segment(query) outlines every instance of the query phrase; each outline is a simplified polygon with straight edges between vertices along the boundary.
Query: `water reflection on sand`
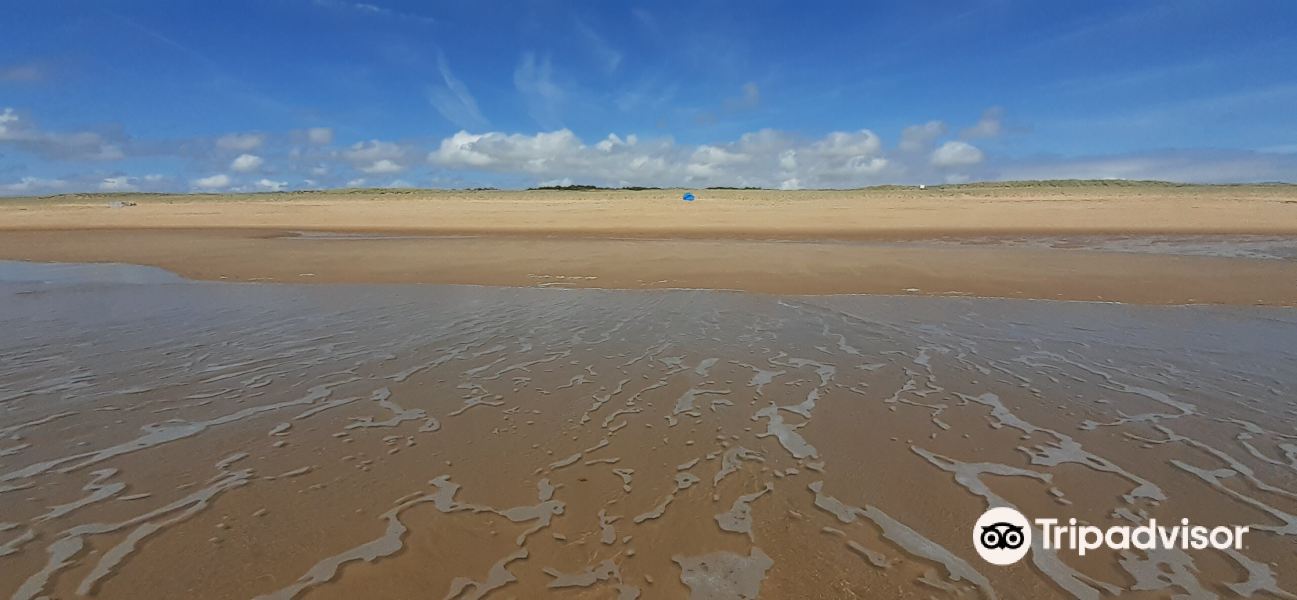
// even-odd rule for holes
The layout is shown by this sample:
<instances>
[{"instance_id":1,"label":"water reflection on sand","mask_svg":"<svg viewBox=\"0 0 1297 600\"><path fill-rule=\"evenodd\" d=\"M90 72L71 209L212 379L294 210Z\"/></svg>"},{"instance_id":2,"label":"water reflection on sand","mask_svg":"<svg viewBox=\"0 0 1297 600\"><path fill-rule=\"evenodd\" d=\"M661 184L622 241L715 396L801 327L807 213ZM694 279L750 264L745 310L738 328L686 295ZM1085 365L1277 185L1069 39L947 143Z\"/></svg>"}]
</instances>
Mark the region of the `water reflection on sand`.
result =
<instances>
[{"instance_id":1,"label":"water reflection on sand","mask_svg":"<svg viewBox=\"0 0 1297 600\"><path fill-rule=\"evenodd\" d=\"M1297 384L1297 313L1286 309L1159 307L946 298L782 297L703 291L637 292L508 288L187 283L135 274L76 276L66 265L0 267L0 403L0 593L21 597L615 597L772 598L865 596L1095 597L1126 592L1153 596L1290 595L1297 587L1297 447L1293 400ZM1107 524L1191 520L1253 527L1243 551L1098 551L1085 557L1037 551L1013 568L983 564L971 546L971 525L990 504L1016 506L1026 514Z\"/></svg>"}]
</instances>

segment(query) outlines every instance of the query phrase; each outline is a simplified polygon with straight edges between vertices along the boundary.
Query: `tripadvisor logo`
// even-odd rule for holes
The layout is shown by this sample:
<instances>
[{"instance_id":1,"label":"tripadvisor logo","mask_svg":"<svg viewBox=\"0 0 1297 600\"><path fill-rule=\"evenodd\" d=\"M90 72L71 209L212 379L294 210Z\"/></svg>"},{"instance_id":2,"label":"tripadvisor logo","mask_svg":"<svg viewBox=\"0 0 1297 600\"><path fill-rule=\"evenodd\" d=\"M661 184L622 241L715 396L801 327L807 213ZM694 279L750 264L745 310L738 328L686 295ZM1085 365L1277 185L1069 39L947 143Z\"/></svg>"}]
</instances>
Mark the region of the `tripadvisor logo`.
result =
<instances>
[{"instance_id":1,"label":"tripadvisor logo","mask_svg":"<svg viewBox=\"0 0 1297 600\"><path fill-rule=\"evenodd\" d=\"M974 528L974 546L981 557L988 562L997 565L1010 565L1023 558L1031 546L1032 531L1027 518L1015 509L1007 507L996 507L988 510L978 519Z\"/></svg>"},{"instance_id":2,"label":"tripadvisor logo","mask_svg":"<svg viewBox=\"0 0 1297 600\"><path fill-rule=\"evenodd\" d=\"M1181 519L1178 525L1159 525L1156 519L1149 519L1148 524L1137 526L1112 526L1105 529L1091 525L1078 525L1075 518L1070 518L1065 525L1052 518L1036 518L1033 523L1039 528L1039 547L1044 550L1067 549L1083 556L1089 551L1104 548L1115 550L1139 549L1143 550L1164 549L1242 549L1243 535L1250 530L1245 526L1225 526L1209 527L1190 524L1188 519ZM990 564L1009 565L1020 561L1032 546L1034 531L1027 518L1015 509L1008 507L994 507L982 514L973 527L973 544L979 555Z\"/></svg>"}]
</instances>

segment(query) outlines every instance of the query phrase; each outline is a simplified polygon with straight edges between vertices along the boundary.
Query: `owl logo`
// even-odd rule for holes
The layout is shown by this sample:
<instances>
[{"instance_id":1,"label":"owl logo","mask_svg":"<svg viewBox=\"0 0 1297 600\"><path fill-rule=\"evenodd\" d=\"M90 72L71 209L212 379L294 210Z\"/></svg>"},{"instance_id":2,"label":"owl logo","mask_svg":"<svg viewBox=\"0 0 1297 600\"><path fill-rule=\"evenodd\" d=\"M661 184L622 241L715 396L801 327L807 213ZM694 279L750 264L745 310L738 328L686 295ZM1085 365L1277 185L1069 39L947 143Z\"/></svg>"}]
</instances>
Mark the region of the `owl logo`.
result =
<instances>
[{"instance_id":1,"label":"owl logo","mask_svg":"<svg viewBox=\"0 0 1297 600\"><path fill-rule=\"evenodd\" d=\"M1014 508L1008 507L993 507L982 514L973 527L972 535L974 548L983 559L992 564L1003 566L1014 564L1023 558L1031 548L1032 531L1029 520Z\"/></svg>"},{"instance_id":2,"label":"owl logo","mask_svg":"<svg viewBox=\"0 0 1297 600\"><path fill-rule=\"evenodd\" d=\"M983 546L990 549L1002 549L1015 550L1021 547L1025 540L1022 527L1006 522L998 522L983 527L980 536L980 541Z\"/></svg>"}]
</instances>

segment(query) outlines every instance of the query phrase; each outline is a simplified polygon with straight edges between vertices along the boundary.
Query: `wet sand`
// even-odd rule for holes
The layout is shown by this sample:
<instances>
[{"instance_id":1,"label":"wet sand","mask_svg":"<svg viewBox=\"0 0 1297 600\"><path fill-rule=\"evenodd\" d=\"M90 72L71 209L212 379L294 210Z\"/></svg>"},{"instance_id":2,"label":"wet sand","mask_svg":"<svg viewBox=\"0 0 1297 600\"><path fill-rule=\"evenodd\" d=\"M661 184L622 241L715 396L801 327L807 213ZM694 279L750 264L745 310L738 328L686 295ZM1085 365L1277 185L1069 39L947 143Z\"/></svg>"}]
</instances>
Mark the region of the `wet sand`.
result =
<instances>
[{"instance_id":1,"label":"wet sand","mask_svg":"<svg viewBox=\"0 0 1297 600\"><path fill-rule=\"evenodd\" d=\"M1227 238L1214 246L1197 235L1179 246L1160 243L1156 237L1099 238L1093 245L1050 244L1063 238L981 238L871 242L672 239L666 240L476 236L466 237L340 233L268 232L245 230L100 230L71 232L0 232L0 257L36 261L105 261L159 266L194 279L255 282L324 283L436 283L508 286L622 289L730 289L775 294L856 294L964 296L1173 304L1297 305L1297 259L1281 254L1276 259L1250 255L1246 251L1297 252L1297 237L1278 238L1278 248Z\"/></svg>"},{"instance_id":2,"label":"wet sand","mask_svg":"<svg viewBox=\"0 0 1297 600\"><path fill-rule=\"evenodd\" d=\"M370 284L279 285L191 282L147 267L0 265L0 457L0 593L14 597L389 598L660 598L1043 597L1290 596L1297 588L1297 449L1294 445L1297 318L1290 309L1228 306L1148 306L960 298L762 295L713 291L625 291ZM968 534L989 504L1014 505L1030 516L1074 517L1098 525L1179 520L1253 527L1243 551L1095 552L1083 558L1037 550L1016 566L995 568L978 559ZM1285 264L1279 259L1181 258Z\"/></svg>"}]
</instances>

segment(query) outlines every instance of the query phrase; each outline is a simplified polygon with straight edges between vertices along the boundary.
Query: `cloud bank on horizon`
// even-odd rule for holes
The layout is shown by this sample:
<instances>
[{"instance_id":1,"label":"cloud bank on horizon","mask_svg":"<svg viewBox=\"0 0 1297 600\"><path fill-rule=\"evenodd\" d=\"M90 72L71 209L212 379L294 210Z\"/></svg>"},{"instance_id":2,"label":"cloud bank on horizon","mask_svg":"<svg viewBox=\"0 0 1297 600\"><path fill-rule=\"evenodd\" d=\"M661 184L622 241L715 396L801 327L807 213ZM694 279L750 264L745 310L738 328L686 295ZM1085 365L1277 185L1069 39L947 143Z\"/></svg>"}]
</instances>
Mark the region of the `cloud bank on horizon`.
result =
<instances>
[{"instance_id":1,"label":"cloud bank on horizon","mask_svg":"<svg viewBox=\"0 0 1297 600\"><path fill-rule=\"evenodd\" d=\"M0 59L0 196L99 191L273 191L343 187L524 187L542 185L823 188L1014 179L1109 178L1209 182L1297 181L1297 72L1290 67L1297 41L1284 24L1297 21L1297 5L1281 0L1206 0L1076 5L1009 0L950 5L808 7L780 2L726 3L480 2L435 7L413 2L324 0L238 1L207 6L157 2L33 3L11 9L0 29L10 48Z\"/></svg>"}]
</instances>

